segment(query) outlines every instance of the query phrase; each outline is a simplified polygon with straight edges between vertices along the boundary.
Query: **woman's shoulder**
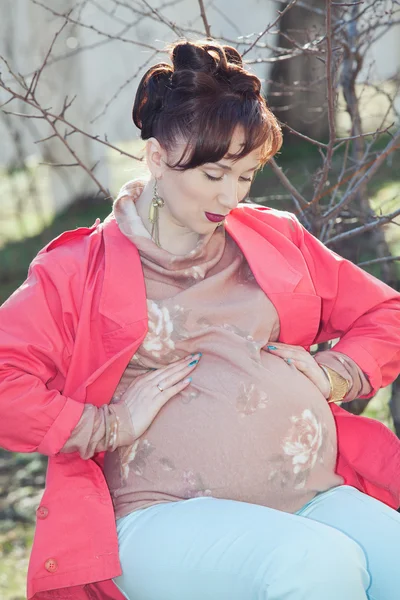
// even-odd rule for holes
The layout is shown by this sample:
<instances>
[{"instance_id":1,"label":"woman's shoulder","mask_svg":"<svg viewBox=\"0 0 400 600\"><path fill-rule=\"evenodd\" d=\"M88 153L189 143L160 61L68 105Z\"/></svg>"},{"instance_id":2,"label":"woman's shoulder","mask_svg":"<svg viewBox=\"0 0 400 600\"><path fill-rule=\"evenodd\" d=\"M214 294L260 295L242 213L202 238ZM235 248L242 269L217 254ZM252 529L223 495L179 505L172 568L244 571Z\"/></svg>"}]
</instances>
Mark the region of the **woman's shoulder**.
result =
<instances>
[{"instance_id":1,"label":"woman's shoulder","mask_svg":"<svg viewBox=\"0 0 400 600\"><path fill-rule=\"evenodd\" d=\"M69 274L78 272L84 270L90 259L101 251L102 245L104 223L97 219L93 225L86 227L79 227L73 230L66 230L43 247L32 261L29 270L39 270L44 271L49 274L54 273L55 275L65 273Z\"/></svg>"},{"instance_id":2,"label":"woman's shoulder","mask_svg":"<svg viewBox=\"0 0 400 600\"><path fill-rule=\"evenodd\" d=\"M66 230L49 242L40 252L48 252L55 249L55 248L66 247L70 248L80 243L85 243L87 240L93 233L98 236L104 225L98 218L93 225L80 227L72 230ZM97 238L92 238L92 240Z\"/></svg>"}]
</instances>

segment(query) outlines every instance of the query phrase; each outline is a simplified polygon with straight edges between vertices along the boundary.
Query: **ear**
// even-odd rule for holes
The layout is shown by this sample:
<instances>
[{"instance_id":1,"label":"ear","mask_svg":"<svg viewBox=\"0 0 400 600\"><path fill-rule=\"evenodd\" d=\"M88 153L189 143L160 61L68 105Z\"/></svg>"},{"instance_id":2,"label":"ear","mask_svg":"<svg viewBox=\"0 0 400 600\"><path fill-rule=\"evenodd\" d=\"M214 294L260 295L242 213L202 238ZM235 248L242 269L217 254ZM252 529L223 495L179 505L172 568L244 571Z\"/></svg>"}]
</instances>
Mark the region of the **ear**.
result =
<instances>
[{"instance_id":1,"label":"ear","mask_svg":"<svg viewBox=\"0 0 400 600\"><path fill-rule=\"evenodd\" d=\"M167 153L162 147L156 138L152 137L147 140L146 147L146 159L147 165L153 177L157 179L161 178L166 168Z\"/></svg>"}]
</instances>

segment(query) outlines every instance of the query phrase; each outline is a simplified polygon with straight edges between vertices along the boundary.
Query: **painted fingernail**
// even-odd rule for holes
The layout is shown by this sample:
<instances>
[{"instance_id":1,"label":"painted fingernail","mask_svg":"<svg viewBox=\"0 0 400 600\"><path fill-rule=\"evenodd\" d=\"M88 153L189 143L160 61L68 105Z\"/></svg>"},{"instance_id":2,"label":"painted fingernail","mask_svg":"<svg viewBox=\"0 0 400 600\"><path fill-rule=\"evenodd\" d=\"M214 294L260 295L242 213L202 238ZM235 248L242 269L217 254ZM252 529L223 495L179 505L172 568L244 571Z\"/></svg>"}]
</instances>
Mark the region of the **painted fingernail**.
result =
<instances>
[{"instance_id":1,"label":"painted fingernail","mask_svg":"<svg viewBox=\"0 0 400 600\"><path fill-rule=\"evenodd\" d=\"M277 347L272 345L268 345L267 348L270 350L275 350L279 349Z\"/></svg>"},{"instance_id":2,"label":"painted fingernail","mask_svg":"<svg viewBox=\"0 0 400 600\"><path fill-rule=\"evenodd\" d=\"M286 361L288 364L292 364L292 359L288 358L287 357Z\"/></svg>"},{"instance_id":3,"label":"painted fingernail","mask_svg":"<svg viewBox=\"0 0 400 600\"><path fill-rule=\"evenodd\" d=\"M198 360L192 360L194 361L190 362L188 366L193 366L199 362Z\"/></svg>"},{"instance_id":4,"label":"painted fingernail","mask_svg":"<svg viewBox=\"0 0 400 600\"><path fill-rule=\"evenodd\" d=\"M187 377L189 378L185 378L183 381L183 383L190 383L192 381L192 377Z\"/></svg>"}]
</instances>

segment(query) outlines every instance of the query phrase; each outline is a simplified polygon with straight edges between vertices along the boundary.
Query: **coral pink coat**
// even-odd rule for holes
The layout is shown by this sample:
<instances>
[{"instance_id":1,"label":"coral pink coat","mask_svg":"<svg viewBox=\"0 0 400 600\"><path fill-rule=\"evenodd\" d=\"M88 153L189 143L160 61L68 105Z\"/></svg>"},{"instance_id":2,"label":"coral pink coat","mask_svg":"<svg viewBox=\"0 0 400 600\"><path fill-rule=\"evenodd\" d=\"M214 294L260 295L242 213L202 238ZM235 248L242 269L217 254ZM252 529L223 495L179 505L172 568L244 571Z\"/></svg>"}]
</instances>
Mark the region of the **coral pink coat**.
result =
<instances>
[{"instance_id":1,"label":"coral pink coat","mask_svg":"<svg viewBox=\"0 0 400 600\"><path fill-rule=\"evenodd\" d=\"M63 454L59 452L80 418L85 401L99 406L108 402L128 362L147 334L147 315L145 288L139 255L134 245L121 234L114 219L110 216L105 223L64 233L40 252L31 265L27 280L0 309L0 444L11 451L44 453L49 456L46 490L37 513L37 528L28 574L28 597L34 599L113 600L122 598L110 579L121 573L113 508L102 470L102 454L85 461L77 454ZM309 348L311 344L341 337L335 349L351 357L367 375L374 391L392 382L400 370L400 294L328 250L302 228L292 214L244 204L227 217L226 229L242 249L259 284L276 307L281 323L280 341ZM337 470L347 482L397 508L400 503L400 442L384 425L366 418L353 416L333 404L339 447Z\"/></svg>"}]
</instances>

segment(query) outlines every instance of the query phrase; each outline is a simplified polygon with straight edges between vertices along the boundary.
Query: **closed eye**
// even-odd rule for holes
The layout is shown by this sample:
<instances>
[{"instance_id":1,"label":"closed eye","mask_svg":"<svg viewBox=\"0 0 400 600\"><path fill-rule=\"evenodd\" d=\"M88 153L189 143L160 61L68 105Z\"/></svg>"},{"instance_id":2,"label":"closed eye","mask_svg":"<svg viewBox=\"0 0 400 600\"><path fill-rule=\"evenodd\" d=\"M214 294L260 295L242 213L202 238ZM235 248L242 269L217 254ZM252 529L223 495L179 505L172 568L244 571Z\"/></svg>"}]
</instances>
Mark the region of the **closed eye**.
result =
<instances>
[{"instance_id":1,"label":"closed eye","mask_svg":"<svg viewBox=\"0 0 400 600\"><path fill-rule=\"evenodd\" d=\"M204 174L207 178L208 179L212 181L221 181L223 178L223 176L219 177L214 177L204 172ZM252 182L252 178L247 178L241 177L240 180L246 182L250 183Z\"/></svg>"},{"instance_id":2,"label":"closed eye","mask_svg":"<svg viewBox=\"0 0 400 600\"><path fill-rule=\"evenodd\" d=\"M208 179L212 181L221 181L223 178L223 176L219 177L214 177L208 174L209 173L204 173L204 174L207 178Z\"/></svg>"}]
</instances>

